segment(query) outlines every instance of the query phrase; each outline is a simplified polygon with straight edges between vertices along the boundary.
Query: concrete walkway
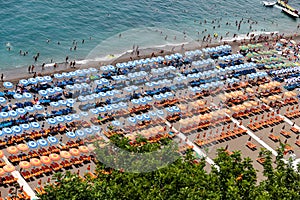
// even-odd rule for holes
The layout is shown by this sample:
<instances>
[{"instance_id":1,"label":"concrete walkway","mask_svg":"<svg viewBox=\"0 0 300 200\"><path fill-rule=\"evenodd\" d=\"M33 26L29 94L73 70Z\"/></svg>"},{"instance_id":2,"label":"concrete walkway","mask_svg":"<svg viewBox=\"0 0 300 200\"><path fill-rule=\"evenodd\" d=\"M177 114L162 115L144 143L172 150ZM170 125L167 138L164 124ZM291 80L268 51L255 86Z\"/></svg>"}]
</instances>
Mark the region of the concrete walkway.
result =
<instances>
[{"instance_id":1,"label":"concrete walkway","mask_svg":"<svg viewBox=\"0 0 300 200\"><path fill-rule=\"evenodd\" d=\"M19 171L16 171L16 170L11 173L16 179L17 177L17 181L21 189L22 186L23 188L23 189L27 194L28 195L30 196L32 200L34 199L38 199L35 193L31 187L29 185L23 178L19 172ZM6 164L8 164L12 165L9 161L5 155L2 159L4 160Z\"/></svg>"}]
</instances>

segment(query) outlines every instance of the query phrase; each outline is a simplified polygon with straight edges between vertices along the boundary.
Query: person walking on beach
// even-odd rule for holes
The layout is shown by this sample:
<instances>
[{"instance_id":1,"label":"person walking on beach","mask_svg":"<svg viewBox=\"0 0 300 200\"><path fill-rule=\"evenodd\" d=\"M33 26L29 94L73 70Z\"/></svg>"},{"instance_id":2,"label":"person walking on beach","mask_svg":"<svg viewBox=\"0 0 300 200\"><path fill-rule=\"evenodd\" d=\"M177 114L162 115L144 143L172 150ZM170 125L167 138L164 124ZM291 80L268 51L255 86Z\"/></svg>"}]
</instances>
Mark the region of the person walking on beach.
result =
<instances>
[{"instance_id":1,"label":"person walking on beach","mask_svg":"<svg viewBox=\"0 0 300 200\"><path fill-rule=\"evenodd\" d=\"M4 82L4 74L2 72L1 77L1 82Z\"/></svg>"},{"instance_id":2,"label":"person walking on beach","mask_svg":"<svg viewBox=\"0 0 300 200\"><path fill-rule=\"evenodd\" d=\"M32 65L31 70L32 73L34 73L34 69L35 67L36 66Z\"/></svg>"},{"instance_id":3,"label":"person walking on beach","mask_svg":"<svg viewBox=\"0 0 300 200\"><path fill-rule=\"evenodd\" d=\"M76 63L74 59L73 64L73 68L75 68L75 65Z\"/></svg>"},{"instance_id":4,"label":"person walking on beach","mask_svg":"<svg viewBox=\"0 0 300 200\"><path fill-rule=\"evenodd\" d=\"M31 71L31 65L29 65L28 68L28 72L30 75Z\"/></svg>"},{"instance_id":5,"label":"person walking on beach","mask_svg":"<svg viewBox=\"0 0 300 200\"><path fill-rule=\"evenodd\" d=\"M66 63L68 63L68 61L69 57L67 55L65 61L66 59Z\"/></svg>"}]
</instances>

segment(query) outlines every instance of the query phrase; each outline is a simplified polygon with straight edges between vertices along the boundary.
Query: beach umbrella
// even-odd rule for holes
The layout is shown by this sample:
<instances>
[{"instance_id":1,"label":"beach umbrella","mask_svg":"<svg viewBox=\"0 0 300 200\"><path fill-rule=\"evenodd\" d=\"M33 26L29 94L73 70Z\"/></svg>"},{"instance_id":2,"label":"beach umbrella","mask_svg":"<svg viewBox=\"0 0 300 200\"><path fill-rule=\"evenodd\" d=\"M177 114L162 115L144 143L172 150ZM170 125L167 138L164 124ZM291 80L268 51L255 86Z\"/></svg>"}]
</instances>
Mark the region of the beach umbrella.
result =
<instances>
[{"instance_id":1,"label":"beach umbrella","mask_svg":"<svg viewBox=\"0 0 300 200\"><path fill-rule=\"evenodd\" d=\"M7 147L7 149L6 149L8 153L13 154L17 154L18 152L18 148L15 146L9 146L11 147Z\"/></svg>"},{"instance_id":2,"label":"beach umbrella","mask_svg":"<svg viewBox=\"0 0 300 200\"><path fill-rule=\"evenodd\" d=\"M144 113L143 115L142 113L143 118L146 120L151 120L151 118L149 114Z\"/></svg>"},{"instance_id":3,"label":"beach umbrella","mask_svg":"<svg viewBox=\"0 0 300 200\"><path fill-rule=\"evenodd\" d=\"M91 125L91 129L95 132L100 132L101 130L99 126L97 126L93 125L92 127Z\"/></svg>"},{"instance_id":4,"label":"beach umbrella","mask_svg":"<svg viewBox=\"0 0 300 200\"><path fill-rule=\"evenodd\" d=\"M73 119L77 120L81 118L80 117L78 114L72 114L71 117L72 115Z\"/></svg>"},{"instance_id":5,"label":"beach umbrella","mask_svg":"<svg viewBox=\"0 0 300 200\"><path fill-rule=\"evenodd\" d=\"M47 89L46 90L49 95L53 95L57 92L52 88L49 88Z\"/></svg>"},{"instance_id":6,"label":"beach umbrella","mask_svg":"<svg viewBox=\"0 0 300 200\"><path fill-rule=\"evenodd\" d=\"M66 89L70 90L74 90L75 87L72 85L68 85L67 84Z\"/></svg>"},{"instance_id":7,"label":"beach umbrella","mask_svg":"<svg viewBox=\"0 0 300 200\"><path fill-rule=\"evenodd\" d=\"M67 151L61 151L60 154L61 157L65 159L68 159L72 157L72 155Z\"/></svg>"},{"instance_id":8,"label":"beach umbrella","mask_svg":"<svg viewBox=\"0 0 300 200\"><path fill-rule=\"evenodd\" d=\"M42 163L39 159L35 158L31 158L30 160L30 164L37 167L42 165Z\"/></svg>"},{"instance_id":9,"label":"beach umbrella","mask_svg":"<svg viewBox=\"0 0 300 200\"><path fill-rule=\"evenodd\" d=\"M0 136L1 138L4 134L3 131L0 130Z\"/></svg>"},{"instance_id":10,"label":"beach umbrella","mask_svg":"<svg viewBox=\"0 0 300 200\"><path fill-rule=\"evenodd\" d=\"M5 172L3 168L0 168L0 176L3 176L6 172L6 170Z\"/></svg>"},{"instance_id":11,"label":"beach umbrella","mask_svg":"<svg viewBox=\"0 0 300 200\"><path fill-rule=\"evenodd\" d=\"M13 165L9 164L8 164L4 166L3 169L4 171L9 173L15 171L15 167Z\"/></svg>"},{"instance_id":12,"label":"beach umbrella","mask_svg":"<svg viewBox=\"0 0 300 200\"><path fill-rule=\"evenodd\" d=\"M19 100L21 100L23 97L23 95L17 93L13 95L14 99Z\"/></svg>"},{"instance_id":13,"label":"beach umbrella","mask_svg":"<svg viewBox=\"0 0 300 200\"><path fill-rule=\"evenodd\" d=\"M69 153L73 156L79 156L80 155L80 151L79 150L75 148L71 148L69 151Z\"/></svg>"},{"instance_id":14,"label":"beach umbrella","mask_svg":"<svg viewBox=\"0 0 300 200\"><path fill-rule=\"evenodd\" d=\"M48 92L45 90L41 90L37 93L40 93L38 94L44 97L48 95Z\"/></svg>"},{"instance_id":15,"label":"beach umbrella","mask_svg":"<svg viewBox=\"0 0 300 200\"><path fill-rule=\"evenodd\" d=\"M28 124L22 124L19 126L21 126L23 130L29 130L30 129L30 125Z\"/></svg>"},{"instance_id":16,"label":"beach umbrella","mask_svg":"<svg viewBox=\"0 0 300 200\"><path fill-rule=\"evenodd\" d=\"M6 103L6 99L4 97L0 97L0 104L5 104Z\"/></svg>"},{"instance_id":17,"label":"beach umbrella","mask_svg":"<svg viewBox=\"0 0 300 200\"><path fill-rule=\"evenodd\" d=\"M46 165L50 165L52 161L50 158L51 157L45 156L41 156L40 159L41 163Z\"/></svg>"},{"instance_id":18,"label":"beach umbrella","mask_svg":"<svg viewBox=\"0 0 300 200\"><path fill-rule=\"evenodd\" d=\"M0 151L0 157L1 159L4 155L3 151L1 149Z\"/></svg>"},{"instance_id":19,"label":"beach umbrella","mask_svg":"<svg viewBox=\"0 0 300 200\"><path fill-rule=\"evenodd\" d=\"M66 135L68 138L74 139L76 136L77 135L73 132L67 132Z\"/></svg>"},{"instance_id":20,"label":"beach umbrella","mask_svg":"<svg viewBox=\"0 0 300 200\"><path fill-rule=\"evenodd\" d=\"M33 106L35 110L40 111L44 109L44 107L40 105L37 105L37 104Z\"/></svg>"},{"instance_id":21,"label":"beach umbrella","mask_svg":"<svg viewBox=\"0 0 300 200\"><path fill-rule=\"evenodd\" d=\"M113 122L112 120L112 125L115 126L121 126L121 125L120 121L114 120Z\"/></svg>"},{"instance_id":22,"label":"beach umbrella","mask_svg":"<svg viewBox=\"0 0 300 200\"><path fill-rule=\"evenodd\" d=\"M129 117L128 120L130 123L136 123L136 118L132 117Z\"/></svg>"},{"instance_id":23,"label":"beach umbrella","mask_svg":"<svg viewBox=\"0 0 300 200\"><path fill-rule=\"evenodd\" d=\"M53 79L49 76L45 76L43 77L46 82L51 82L52 80Z\"/></svg>"},{"instance_id":24,"label":"beach umbrella","mask_svg":"<svg viewBox=\"0 0 300 200\"><path fill-rule=\"evenodd\" d=\"M63 75L61 74L54 74L54 78L58 79L62 79L63 77Z\"/></svg>"},{"instance_id":25,"label":"beach umbrella","mask_svg":"<svg viewBox=\"0 0 300 200\"><path fill-rule=\"evenodd\" d=\"M63 91L63 89L59 87L54 87L54 91L58 93L62 93Z\"/></svg>"},{"instance_id":26,"label":"beach umbrella","mask_svg":"<svg viewBox=\"0 0 300 200\"><path fill-rule=\"evenodd\" d=\"M53 136L49 136L47 139L51 145L58 144L58 142L59 142L57 138Z\"/></svg>"},{"instance_id":27,"label":"beach umbrella","mask_svg":"<svg viewBox=\"0 0 300 200\"><path fill-rule=\"evenodd\" d=\"M38 147L38 144L34 141L29 141L27 144L29 148L34 149Z\"/></svg>"},{"instance_id":28,"label":"beach umbrella","mask_svg":"<svg viewBox=\"0 0 300 200\"><path fill-rule=\"evenodd\" d=\"M28 85L29 82L25 79L21 79L20 81L19 79L19 84L23 85L24 86Z\"/></svg>"},{"instance_id":29,"label":"beach umbrella","mask_svg":"<svg viewBox=\"0 0 300 200\"><path fill-rule=\"evenodd\" d=\"M60 106L61 105L57 102L50 102L50 106L54 108L56 108Z\"/></svg>"},{"instance_id":30,"label":"beach umbrella","mask_svg":"<svg viewBox=\"0 0 300 200\"><path fill-rule=\"evenodd\" d=\"M30 124L33 129L37 129L40 128L40 124L37 122L31 122Z\"/></svg>"},{"instance_id":31,"label":"beach umbrella","mask_svg":"<svg viewBox=\"0 0 300 200\"><path fill-rule=\"evenodd\" d=\"M58 154L54 153L53 153L49 155L49 158L53 161L59 161L60 160L60 156Z\"/></svg>"},{"instance_id":32,"label":"beach umbrella","mask_svg":"<svg viewBox=\"0 0 300 200\"><path fill-rule=\"evenodd\" d=\"M29 78L28 80L30 84L37 84L39 82L34 78Z\"/></svg>"},{"instance_id":33,"label":"beach umbrella","mask_svg":"<svg viewBox=\"0 0 300 200\"><path fill-rule=\"evenodd\" d=\"M3 128L2 131L3 133L9 135L13 133L13 131L9 128L5 127L7 128Z\"/></svg>"},{"instance_id":34,"label":"beach umbrella","mask_svg":"<svg viewBox=\"0 0 300 200\"><path fill-rule=\"evenodd\" d=\"M20 151L28 151L29 149L28 145L23 143L22 144L18 144L17 147Z\"/></svg>"},{"instance_id":35,"label":"beach umbrella","mask_svg":"<svg viewBox=\"0 0 300 200\"><path fill-rule=\"evenodd\" d=\"M81 130L76 130L75 132L78 137L84 138L85 136L85 132Z\"/></svg>"},{"instance_id":36,"label":"beach umbrella","mask_svg":"<svg viewBox=\"0 0 300 200\"><path fill-rule=\"evenodd\" d=\"M113 109L114 110L118 110L120 108L118 104L111 104L111 105Z\"/></svg>"},{"instance_id":37,"label":"beach umbrella","mask_svg":"<svg viewBox=\"0 0 300 200\"><path fill-rule=\"evenodd\" d=\"M22 133L22 128L18 126L14 126L10 129L12 130L14 134L18 134Z\"/></svg>"},{"instance_id":38,"label":"beach umbrella","mask_svg":"<svg viewBox=\"0 0 300 200\"><path fill-rule=\"evenodd\" d=\"M47 140L43 139L38 139L40 140L37 140L38 145L42 147L44 147L48 146L48 144Z\"/></svg>"},{"instance_id":39,"label":"beach umbrella","mask_svg":"<svg viewBox=\"0 0 300 200\"><path fill-rule=\"evenodd\" d=\"M32 166L31 165L28 161L21 161L19 164L20 168L27 169L28 169Z\"/></svg>"},{"instance_id":40,"label":"beach umbrella","mask_svg":"<svg viewBox=\"0 0 300 200\"><path fill-rule=\"evenodd\" d=\"M75 100L73 99L68 99L66 100L68 105L69 103L71 107L72 107L75 102Z\"/></svg>"},{"instance_id":41,"label":"beach umbrella","mask_svg":"<svg viewBox=\"0 0 300 200\"><path fill-rule=\"evenodd\" d=\"M67 115L65 116L64 117L65 121L70 122L74 119L73 118L71 115Z\"/></svg>"},{"instance_id":42,"label":"beach umbrella","mask_svg":"<svg viewBox=\"0 0 300 200\"><path fill-rule=\"evenodd\" d=\"M163 114L165 113L161 110L157 110L156 113L161 116L165 115Z\"/></svg>"},{"instance_id":43,"label":"beach umbrella","mask_svg":"<svg viewBox=\"0 0 300 200\"><path fill-rule=\"evenodd\" d=\"M89 153L89 151L88 147L84 146L79 146L78 149L80 152L85 153Z\"/></svg>"},{"instance_id":44,"label":"beach umbrella","mask_svg":"<svg viewBox=\"0 0 300 200\"><path fill-rule=\"evenodd\" d=\"M65 121L64 117L60 116L56 116L55 119L58 123L63 123Z\"/></svg>"},{"instance_id":45,"label":"beach umbrella","mask_svg":"<svg viewBox=\"0 0 300 200\"><path fill-rule=\"evenodd\" d=\"M176 112L180 112L180 109L176 106L172 106L172 109Z\"/></svg>"},{"instance_id":46,"label":"beach umbrella","mask_svg":"<svg viewBox=\"0 0 300 200\"><path fill-rule=\"evenodd\" d=\"M106 105L105 108L107 111L111 111L113 109L111 105Z\"/></svg>"},{"instance_id":47,"label":"beach umbrella","mask_svg":"<svg viewBox=\"0 0 300 200\"><path fill-rule=\"evenodd\" d=\"M48 120L47 118L47 122L49 125L53 125L56 124L56 120L53 118L49 118Z\"/></svg>"},{"instance_id":48,"label":"beach umbrella","mask_svg":"<svg viewBox=\"0 0 300 200\"><path fill-rule=\"evenodd\" d=\"M1 118L5 119L9 117L9 113L7 112L1 112L0 115Z\"/></svg>"},{"instance_id":49,"label":"beach umbrella","mask_svg":"<svg viewBox=\"0 0 300 200\"><path fill-rule=\"evenodd\" d=\"M36 77L36 80L41 83L42 82L46 81L44 79L44 77L38 77L40 76Z\"/></svg>"},{"instance_id":50,"label":"beach umbrella","mask_svg":"<svg viewBox=\"0 0 300 200\"><path fill-rule=\"evenodd\" d=\"M33 113L35 111L34 107L28 106L24 108L26 109L25 110L29 113Z\"/></svg>"},{"instance_id":51,"label":"beach umbrella","mask_svg":"<svg viewBox=\"0 0 300 200\"><path fill-rule=\"evenodd\" d=\"M135 118L140 121L143 121L144 120L143 115L136 115Z\"/></svg>"},{"instance_id":52,"label":"beach umbrella","mask_svg":"<svg viewBox=\"0 0 300 200\"><path fill-rule=\"evenodd\" d=\"M85 127L84 132L88 134L93 134L93 130L90 128L86 128Z\"/></svg>"},{"instance_id":53,"label":"beach umbrella","mask_svg":"<svg viewBox=\"0 0 300 200\"><path fill-rule=\"evenodd\" d=\"M23 94L23 98L28 99L32 99L33 95L32 97L32 94L26 92L24 93Z\"/></svg>"},{"instance_id":54,"label":"beach umbrella","mask_svg":"<svg viewBox=\"0 0 300 200\"><path fill-rule=\"evenodd\" d=\"M166 110L167 111L171 113L174 112L173 108L169 107L167 107Z\"/></svg>"},{"instance_id":55,"label":"beach umbrella","mask_svg":"<svg viewBox=\"0 0 300 200\"><path fill-rule=\"evenodd\" d=\"M5 88L9 89L13 88L13 84L10 82L4 82L3 85Z\"/></svg>"}]
</instances>

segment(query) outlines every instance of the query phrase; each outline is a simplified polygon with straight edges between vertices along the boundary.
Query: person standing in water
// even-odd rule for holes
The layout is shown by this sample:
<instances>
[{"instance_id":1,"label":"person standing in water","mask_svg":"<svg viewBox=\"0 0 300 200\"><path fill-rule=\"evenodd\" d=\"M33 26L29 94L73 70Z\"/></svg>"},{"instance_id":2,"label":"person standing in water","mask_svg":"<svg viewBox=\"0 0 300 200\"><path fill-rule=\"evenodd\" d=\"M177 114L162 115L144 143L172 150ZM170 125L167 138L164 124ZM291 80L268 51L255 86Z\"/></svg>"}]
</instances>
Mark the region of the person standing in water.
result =
<instances>
[{"instance_id":1,"label":"person standing in water","mask_svg":"<svg viewBox=\"0 0 300 200\"><path fill-rule=\"evenodd\" d=\"M2 72L1 77L1 82L4 82L4 74Z\"/></svg>"}]
</instances>

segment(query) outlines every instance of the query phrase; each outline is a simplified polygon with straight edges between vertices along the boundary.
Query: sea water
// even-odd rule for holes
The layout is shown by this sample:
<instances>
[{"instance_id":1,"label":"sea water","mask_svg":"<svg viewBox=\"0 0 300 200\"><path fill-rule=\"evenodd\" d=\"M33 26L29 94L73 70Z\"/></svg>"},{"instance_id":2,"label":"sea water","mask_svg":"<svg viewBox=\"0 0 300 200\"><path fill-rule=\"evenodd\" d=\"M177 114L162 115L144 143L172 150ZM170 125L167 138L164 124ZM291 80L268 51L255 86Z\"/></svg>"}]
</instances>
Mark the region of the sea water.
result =
<instances>
[{"instance_id":1,"label":"sea water","mask_svg":"<svg viewBox=\"0 0 300 200\"><path fill-rule=\"evenodd\" d=\"M283 13L277 8L267 8L262 5L260 0L209 0L196 0L192 1L186 0L132 0L128 1L118 0L109 1L81 0L74 1L52 0L29 0L25 1L9 0L0 0L0 70L36 64L55 62L63 62L68 55L69 60L92 59L113 55L119 55L132 49L133 45L145 48L155 46L179 44L192 40L202 40L204 35L216 33L225 37L225 33L229 32L228 37L232 37L233 33L245 34L250 31L248 23L242 23L239 31L234 23L241 20L253 22L252 29L259 31L297 32L298 19L293 19ZM290 5L300 10L300 1L290 0ZM40 55L36 63L33 58L38 52ZM232 24L226 26L226 21Z\"/></svg>"}]
</instances>

